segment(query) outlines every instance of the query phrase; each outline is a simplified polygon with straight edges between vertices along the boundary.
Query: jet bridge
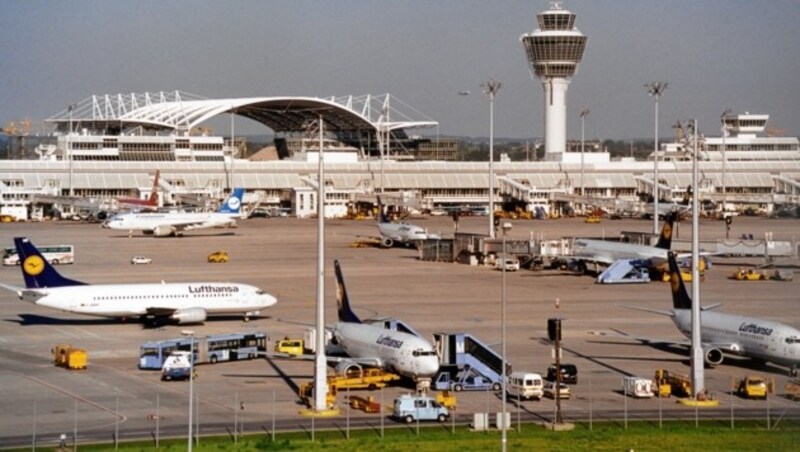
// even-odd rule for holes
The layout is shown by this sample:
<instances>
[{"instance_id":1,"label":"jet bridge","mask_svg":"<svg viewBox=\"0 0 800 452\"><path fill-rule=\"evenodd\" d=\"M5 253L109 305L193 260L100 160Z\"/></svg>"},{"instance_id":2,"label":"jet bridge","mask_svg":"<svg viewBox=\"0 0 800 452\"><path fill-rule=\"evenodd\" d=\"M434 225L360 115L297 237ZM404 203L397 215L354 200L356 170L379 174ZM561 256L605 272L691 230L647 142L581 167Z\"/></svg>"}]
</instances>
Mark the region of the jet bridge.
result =
<instances>
[{"instance_id":1,"label":"jet bridge","mask_svg":"<svg viewBox=\"0 0 800 452\"><path fill-rule=\"evenodd\" d=\"M502 381L502 356L470 334L462 333L434 333L435 346L440 358L440 365L444 368L456 368L463 372L468 369L471 374L476 374L494 384Z\"/></svg>"}]
</instances>

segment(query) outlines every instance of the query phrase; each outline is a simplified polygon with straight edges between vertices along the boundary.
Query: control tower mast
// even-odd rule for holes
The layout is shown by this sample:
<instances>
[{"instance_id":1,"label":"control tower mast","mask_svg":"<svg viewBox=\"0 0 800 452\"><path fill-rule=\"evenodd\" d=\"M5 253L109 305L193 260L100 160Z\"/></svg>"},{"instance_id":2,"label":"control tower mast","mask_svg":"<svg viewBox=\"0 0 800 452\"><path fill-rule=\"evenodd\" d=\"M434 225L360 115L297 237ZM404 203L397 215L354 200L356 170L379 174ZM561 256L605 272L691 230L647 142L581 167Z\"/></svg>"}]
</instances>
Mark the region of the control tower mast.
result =
<instances>
[{"instance_id":1,"label":"control tower mast","mask_svg":"<svg viewBox=\"0 0 800 452\"><path fill-rule=\"evenodd\" d=\"M531 69L531 75L537 77L541 80L545 95L544 119L545 123L545 159L561 161L566 150L566 94L571 77L576 74L586 45L587 37L574 27L575 15L562 8L560 2L552 1L549 9L536 15L539 28L532 32L521 35L520 40L524 45Z\"/></svg>"}]
</instances>

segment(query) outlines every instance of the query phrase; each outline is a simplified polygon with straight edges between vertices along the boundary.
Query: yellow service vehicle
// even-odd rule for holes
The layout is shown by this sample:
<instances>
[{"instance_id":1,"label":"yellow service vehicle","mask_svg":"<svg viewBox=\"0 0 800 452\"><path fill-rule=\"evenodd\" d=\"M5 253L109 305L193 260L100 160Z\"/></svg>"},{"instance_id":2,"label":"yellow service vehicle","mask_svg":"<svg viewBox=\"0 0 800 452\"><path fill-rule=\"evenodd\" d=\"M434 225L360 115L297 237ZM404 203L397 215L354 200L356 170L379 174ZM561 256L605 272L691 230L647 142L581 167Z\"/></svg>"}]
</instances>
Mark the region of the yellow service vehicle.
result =
<instances>
[{"instance_id":1,"label":"yellow service vehicle","mask_svg":"<svg viewBox=\"0 0 800 452\"><path fill-rule=\"evenodd\" d=\"M689 377L684 375L673 373L665 369L656 369L653 381L654 389L659 397L669 397L673 394L679 397L691 397L692 392L691 387L691 381Z\"/></svg>"},{"instance_id":2,"label":"yellow service vehicle","mask_svg":"<svg viewBox=\"0 0 800 452\"><path fill-rule=\"evenodd\" d=\"M753 269L747 269L741 268L732 274L731 279L745 281L752 281L767 280L767 275L760 273Z\"/></svg>"},{"instance_id":3,"label":"yellow service vehicle","mask_svg":"<svg viewBox=\"0 0 800 452\"><path fill-rule=\"evenodd\" d=\"M456 408L457 400L455 395L448 390L437 393L436 397L436 401L445 407L451 410Z\"/></svg>"},{"instance_id":4,"label":"yellow service vehicle","mask_svg":"<svg viewBox=\"0 0 800 452\"><path fill-rule=\"evenodd\" d=\"M227 263L229 259L228 253L220 250L213 253L208 256L207 261L210 263Z\"/></svg>"},{"instance_id":5,"label":"yellow service vehicle","mask_svg":"<svg viewBox=\"0 0 800 452\"><path fill-rule=\"evenodd\" d=\"M355 390L360 389L376 390L385 387L389 382L401 379L398 375L383 371L376 368L372 368L357 372L353 372L346 375L336 375L327 377L328 394L327 395L327 404L331 406L335 403L336 397L339 392L349 389ZM301 384L298 391L302 402L309 406L310 401L313 397L314 381Z\"/></svg>"},{"instance_id":6,"label":"yellow service vehicle","mask_svg":"<svg viewBox=\"0 0 800 452\"><path fill-rule=\"evenodd\" d=\"M57 344L51 351L53 355L55 365L61 367L71 370L83 370L87 368L87 354L85 350L73 347L67 344Z\"/></svg>"},{"instance_id":7,"label":"yellow service vehicle","mask_svg":"<svg viewBox=\"0 0 800 452\"><path fill-rule=\"evenodd\" d=\"M274 349L275 352L295 356L299 356L304 354L311 351L305 348L305 344L303 339L290 339L289 337L285 337L285 338L276 342Z\"/></svg>"},{"instance_id":8,"label":"yellow service vehicle","mask_svg":"<svg viewBox=\"0 0 800 452\"><path fill-rule=\"evenodd\" d=\"M750 399L766 399L768 394L771 390L773 385L769 384L765 379L759 376L746 376L740 380L735 391L742 397Z\"/></svg>"},{"instance_id":9,"label":"yellow service vehicle","mask_svg":"<svg viewBox=\"0 0 800 452\"><path fill-rule=\"evenodd\" d=\"M788 399L795 400L800 400L800 379L795 381L788 381L785 385L785 394Z\"/></svg>"}]
</instances>

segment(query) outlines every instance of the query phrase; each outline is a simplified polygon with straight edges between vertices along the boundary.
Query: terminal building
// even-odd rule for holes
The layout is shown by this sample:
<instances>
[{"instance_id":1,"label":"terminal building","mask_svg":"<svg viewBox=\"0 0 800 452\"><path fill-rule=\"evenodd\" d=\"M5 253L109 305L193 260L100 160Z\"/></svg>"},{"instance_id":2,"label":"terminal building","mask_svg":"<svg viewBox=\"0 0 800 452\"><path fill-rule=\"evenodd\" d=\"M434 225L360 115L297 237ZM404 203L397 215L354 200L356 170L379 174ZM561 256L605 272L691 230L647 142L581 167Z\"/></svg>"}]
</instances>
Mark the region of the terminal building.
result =
<instances>
[{"instance_id":1,"label":"terminal building","mask_svg":"<svg viewBox=\"0 0 800 452\"><path fill-rule=\"evenodd\" d=\"M391 115L366 106L369 101L390 102L391 96L332 99L289 97L179 101L179 92L171 98L164 95L129 95L140 104L105 104L97 99L120 99L112 96L94 97L77 105L89 107L61 113L48 120L55 126L56 143L38 147L36 160L0 160L0 196L3 212L23 218L47 216L61 198L75 197L104 201L119 196L147 197L152 187L152 174L160 170L160 204L168 206L194 199L219 199L234 187L245 187L251 200L302 217L316 215L320 133L322 127L326 193L326 216L344 216L354 201L389 191L418 209L465 209L486 211L489 203L489 163L419 159L408 147L414 140L407 130L437 125L428 118L412 119L396 111ZM494 164L495 205L513 205L528 211L551 215L570 211L580 205L600 206L609 210L640 209L653 189L654 161L613 160L594 144L591 154L604 154L605 158L589 159L582 165L573 161L516 162L502 159ZM723 137L700 137L700 197L717 203L724 198L731 207L773 210L775 206L800 201L800 148L797 138L757 136L766 126L767 115L730 115L725 121L731 136ZM240 115L258 120L276 133L268 158L240 158L244 144L242 138L206 134L202 122L219 115ZM684 132L675 143L663 143L659 158L659 190L665 200L682 200L691 184L691 135ZM452 142L445 142L444 155L452 151ZM427 140L426 147L436 147L435 140Z\"/></svg>"},{"instance_id":2,"label":"terminal building","mask_svg":"<svg viewBox=\"0 0 800 452\"><path fill-rule=\"evenodd\" d=\"M325 216L343 216L356 201L382 194L419 209L488 211L491 196L494 204L550 216L598 207L611 211L640 211L655 191L665 201L683 201L692 184L692 156L697 154L700 178L696 192L705 203L728 209L754 209L772 213L780 205L796 205L800 199L800 145L797 138L757 135L765 131L768 115L723 115L725 136L707 137L676 127L676 142L666 143L647 162L627 158L613 162L598 143L566 140L566 92L582 58L588 38L575 27L575 15L554 2L549 9L537 15L538 29L520 36L533 76L540 80L544 90L545 160L519 163L503 157L496 163L459 161L459 140L448 138L428 138L409 133L418 129L438 128L438 124L390 94L336 97L263 97L228 99L204 99L178 92L93 96L46 120L54 129L55 142L37 146L37 159L0 160L0 212L20 218L41 218L79 204L76 200L90 200L95 204L112 204L116 196L147 198L152 188L151 176L159 170L159 203L165 207L190 202L208 208L208 200L219 199L235 187L246 188L250 202L280 209L301 217L316 215L319 159L321 148L325 167ZM246 157L244 140L235 133L237 116L255 121L274 134L272 146ZM206 124L215 118L230 119L229 135L213 134Z\"/></svg>"}]
</instances>

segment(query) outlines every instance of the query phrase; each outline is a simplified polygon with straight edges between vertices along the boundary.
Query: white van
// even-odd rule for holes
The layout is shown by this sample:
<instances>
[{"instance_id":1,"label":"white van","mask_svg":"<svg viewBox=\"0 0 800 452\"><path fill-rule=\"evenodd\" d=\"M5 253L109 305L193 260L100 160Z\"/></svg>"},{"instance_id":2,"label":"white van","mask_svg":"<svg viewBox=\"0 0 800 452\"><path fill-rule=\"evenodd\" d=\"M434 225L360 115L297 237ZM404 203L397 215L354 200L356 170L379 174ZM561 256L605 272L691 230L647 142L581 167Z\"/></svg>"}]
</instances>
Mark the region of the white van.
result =
<instances>
[{"instance_id":1,"label":"white van","mask_svg":"<svg viewBox=\"0 0 800 452\"><path fill-rule=\"evenodd\" d=\"M536 373L518 372L512 372L508 378L507 393L511 398L530 399L540 400L543 395L543 380L540 374Z\"/></svg>"}]
</instances>

